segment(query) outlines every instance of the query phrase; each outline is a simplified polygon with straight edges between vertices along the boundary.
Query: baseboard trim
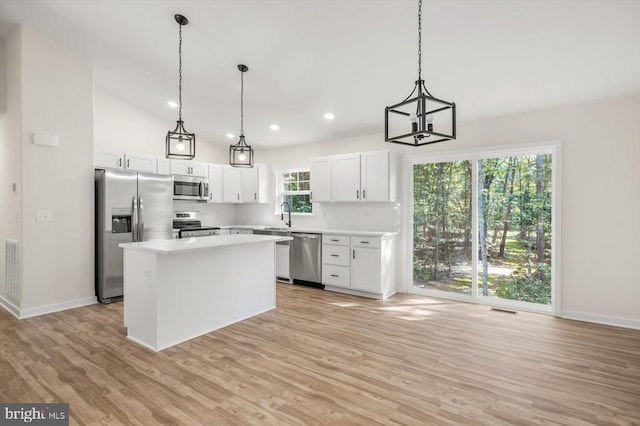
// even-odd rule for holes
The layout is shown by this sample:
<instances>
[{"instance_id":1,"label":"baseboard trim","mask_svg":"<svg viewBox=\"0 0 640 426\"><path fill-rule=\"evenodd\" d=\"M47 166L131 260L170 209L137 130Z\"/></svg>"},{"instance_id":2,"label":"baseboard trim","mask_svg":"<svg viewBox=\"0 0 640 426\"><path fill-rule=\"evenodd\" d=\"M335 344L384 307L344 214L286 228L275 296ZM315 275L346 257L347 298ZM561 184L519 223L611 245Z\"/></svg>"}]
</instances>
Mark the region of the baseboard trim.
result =
<instances>
[{"instance_id":1,"label":"baseboard trim","mask_svg":"<svg viewBox=\"0 0 640 426\"><path fill-rule=\"evenodd\" d=\"M58 312L90 305L97 303L97 299L94 295L90 297L76 299L54 304L20 310L18 318L24 319L51 313Z\"/></svg>"},{"instance_id":2,"label":"baseboard trim","mask_svg":"<svg viewBox=\"0 0 640 426\"><path fill-rule=\"evenodd\" d=\"M8 300L3 297L0 296L0 306L10 313L15 317L20 320L20 309L14 304Z\"/></svg>"},{"instance_id":3,"label":"baseboard trim","mask_svg":"<svg viewBox=\"0 0 640 426\"><path fill-rule=\"evenodd\" d=\"M595 314L573 311L562 311L561 317L565 319L575 320L600 324L640 330L640 320Z\"/></svg>"}]
</instances>

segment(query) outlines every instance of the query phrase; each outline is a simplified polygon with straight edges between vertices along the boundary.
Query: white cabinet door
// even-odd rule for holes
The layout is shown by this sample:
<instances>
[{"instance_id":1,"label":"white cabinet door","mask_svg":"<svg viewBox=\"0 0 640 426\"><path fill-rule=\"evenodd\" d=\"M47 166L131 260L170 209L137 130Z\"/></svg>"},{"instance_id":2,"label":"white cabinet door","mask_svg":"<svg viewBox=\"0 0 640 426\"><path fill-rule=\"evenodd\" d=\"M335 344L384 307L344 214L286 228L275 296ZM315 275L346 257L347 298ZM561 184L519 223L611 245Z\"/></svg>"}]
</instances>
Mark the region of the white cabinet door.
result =
<instances>
[{"instance_id":1,"label":"white cabinet door","mask_svg":"<svg viewBox=\"0 0 640 426\"><path fill-rule=\"evenodd\" d=\"M361 200L366 202L368 201L373 202L390 201L389 186L389 151L378 151L376 152L366 152L361 154Z\"/></svg>"},{"instance_id":2,"label":"white cabinet door","mask_svg":"<svg viewBox=\"0 0 640 426\"><path fill-rule=\"evenodd\" d=\"M99 168L122 169L124 164L123 163L123 153L115 152L94 152L94 167Z\"/></svg>"},{"instance_id":3,"label":"white cabinet door","mask_svg":"<svg viewBox=\"0 0 640 426\"><path fill-rule=\"evenodd\" d=\"M333 157L331 165L331 177L332 201L360 201L360 154L351 154L349 155L342 155Z\"/></svg>"},{"instance_id":4,"label":"white cabinet door","mask_svg":"<svg viewBox=\"0 0 640 426\"><path fill-rule=\"evenodd\" d=\"M325 157L323 158L318 158L312 159L310 168L311 188L311 202L320 202L331 201L331 157Z\"/></svg>"},{"instance_id":5,"label":"white cabinet door","mask_svg":"<svg viewBox=\"0 0 640 426\"><path fill-rule=\"evenodd\" d=\"M207 178L209 175L208 163L192 162L190 162L191 170L191 175L193 176Z\"/></svg>"},{"instance_id":6,"label":"white cabinet door","mask_svg":"<svg viewBox=\"0 0 640 426\"><path fill-rule=\"evenodd\" d=\"M376 248L355 247L351 246L351 288L355 290L359 290L377 293L381 293L380 282L380 250Z\"/></svg>"},{"instance_id":7,"label":"white cabinet door","mask_svg":"<svg viewBox=\"0 0 640 426\"><path fill-rule=\"evenodd\" d=\"M209 197L208 202L212 203L217 202L223 202L222 191L222 172L223 166L219 165L210 164L208 173L209 177Z\"/></svg>"},{"instance_id":8,"label":"white cabinet door","mask_svg":"<svg viewBox=\"0 0 640 426\"><path fill-rule=\"evenodd\" d=\"M290 278L290 246L282 244L276 244L276 277L288 279Z\"/></svg>"},{"instance_id":9,"label":"white cabinet door","mask_svg":"<svg viewBox=\"0 0 640 426\"><path fill-rule=\"evenodd\" d=\"M223 187L223 202L237 203L241 202L242 183L241 180L241 169L230 167L223 167L223 177L222 181Z\"/></svg>"},{"instance_id":10,"label":"white cabinet door","mask_svg":"<svg viewBox=\"0 0 640 426\"><path fill-rule=\"evenodd\" d=\"M157 174L164 175L170 175L171 173L171 163L169 159L158 158L157 161Z\"/></svg>"},{"instance_id":11,"label":"white cabinet door","mask_svg":"<svg viewBox=\"0 0 640 426\"><path fill-rule=\"evenodd\" d=\"M141 154L130 154L125 154L124 168L127 170L143 172L152 173L157 173L157 157L149 155Z\"/></svg>"},{"instance_id":12,"label":"white cabinet door","mask_svg":"<svg viewBox=\"0 0 640 426\"><path fill-rule=\"evenodd\" d=\"M259 188L258 183L258 165L252 168L245 168L241 169L242 181L242 201L246 203L253 202L258 202L258 192Z\"/></svg>"},{"instance_id":13,"label":"white cabinet door","mask_svg":"<svg viewBox=\"0 0 640 426\"><path fill-rule=\"evenodd\" d=\"M179 175L190 176L190 162L185 160L171 160L170 167L171 174L175 175Z\"/></svg>"}]
</instances>

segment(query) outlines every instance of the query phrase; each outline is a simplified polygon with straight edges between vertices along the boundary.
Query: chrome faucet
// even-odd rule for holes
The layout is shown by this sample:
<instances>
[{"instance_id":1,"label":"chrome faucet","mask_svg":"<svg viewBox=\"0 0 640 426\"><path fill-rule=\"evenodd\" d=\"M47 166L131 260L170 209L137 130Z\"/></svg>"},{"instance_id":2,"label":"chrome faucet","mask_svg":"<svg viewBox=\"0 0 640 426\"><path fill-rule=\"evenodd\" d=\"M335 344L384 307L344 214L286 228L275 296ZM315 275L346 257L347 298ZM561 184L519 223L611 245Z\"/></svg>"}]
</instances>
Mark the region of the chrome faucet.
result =
<instances>
[{"instance_id":1,"label":"chrome faucet","mask_svg":"<svg viewBox=\"0 0 640 426\"><path fill-rule=\"evenodd\" d=\"M291 219L291 205L288 201L284 201L286 202L281 203L281 220L284 220L284 211L283 206L287 205L286 206L288 207L287 212L288 210L288 221L289 222L285 221L285 225L289 227L291 227L292 224Z\"/></svg>"}]
</instances>

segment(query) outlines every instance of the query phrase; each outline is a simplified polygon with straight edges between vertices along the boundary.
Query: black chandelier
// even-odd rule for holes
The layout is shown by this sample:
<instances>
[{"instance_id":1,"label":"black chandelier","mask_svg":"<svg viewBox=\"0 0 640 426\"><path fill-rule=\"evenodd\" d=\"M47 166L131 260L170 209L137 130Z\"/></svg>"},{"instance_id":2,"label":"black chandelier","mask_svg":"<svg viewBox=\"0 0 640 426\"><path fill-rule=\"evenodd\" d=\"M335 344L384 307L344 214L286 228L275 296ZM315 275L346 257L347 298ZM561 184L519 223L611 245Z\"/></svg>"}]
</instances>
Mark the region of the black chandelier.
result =
<instances>
[{"instance_id":1,"label":"black chandelier","mask_svg":"<svg viewBox=\"0 0 640 426\"><path fill-rule=\"evenodd\" d=\"M385 142L389 142L417 146L455 139L456 135L456 124L455 103L446 101L433 97L426 88L424 81L421 76L422 64L422 51L421 47L422 31L422 0L418 0L418 78L411 93L401 102L385 108Z\"/></svg>"},{"instance_id":2,"label":"black chandelier","mask_svg":"<svg viewBox=\"0 0 640 426\"><path fill-rule=\"evenodd\" d=\"M243 75L248 69L247 65L239 64L238 68L241 73L241 88L240 107L241 127L239 139L238 143L234 145L230 145L229 154L229 164L234 167L253 167L254 161L254 152L250 145L247 145L244 134L243 125L243 100L244 90Z\"/></svg>"},{"instance_id":3,"label":"black chandelier","mask_svg":"<svg viewBox=\"0 0 640 426\"><path fill-rule=\"evenodd\" d=\"M177 13L174 17L179 26L179 117L176 128L172 131L168 132L166 138L166 158L183 159L193 159L195 156L195 141L196 137L194 133L190 133L184 128L184 124L182 120L182 26L187 25L189 19Z\"/></svg>"}]
</instances>

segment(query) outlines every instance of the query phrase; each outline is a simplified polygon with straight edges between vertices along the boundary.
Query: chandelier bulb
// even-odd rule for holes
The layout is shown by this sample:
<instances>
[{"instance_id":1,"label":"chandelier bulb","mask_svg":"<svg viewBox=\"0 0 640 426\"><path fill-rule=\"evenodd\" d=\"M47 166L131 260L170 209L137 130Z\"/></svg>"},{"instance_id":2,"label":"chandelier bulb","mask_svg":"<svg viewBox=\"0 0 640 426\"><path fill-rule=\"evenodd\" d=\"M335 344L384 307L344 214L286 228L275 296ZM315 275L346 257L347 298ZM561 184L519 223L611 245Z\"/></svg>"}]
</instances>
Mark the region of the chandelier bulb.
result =
<instances>
[{"instance_id":1,"label":"chandelier bulb","mask_svg":"<svg viewBox=\"0 0 640 426\"><path fill-rule=\"evenodd\" d=\"M239 158L240 161L242 161L246 160L246 156L242 153L242 150L241 153L238 158Z\"/></svg>"}]
</instances>

